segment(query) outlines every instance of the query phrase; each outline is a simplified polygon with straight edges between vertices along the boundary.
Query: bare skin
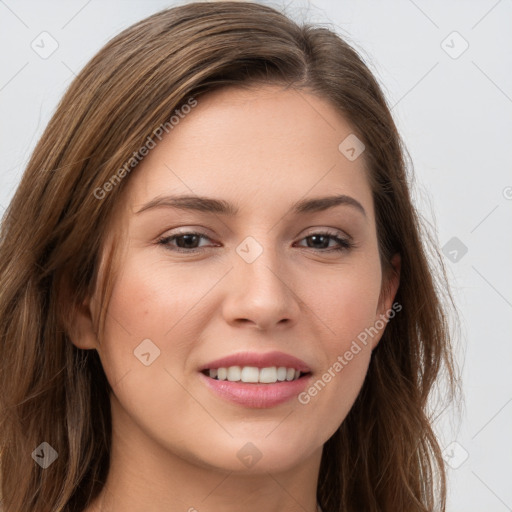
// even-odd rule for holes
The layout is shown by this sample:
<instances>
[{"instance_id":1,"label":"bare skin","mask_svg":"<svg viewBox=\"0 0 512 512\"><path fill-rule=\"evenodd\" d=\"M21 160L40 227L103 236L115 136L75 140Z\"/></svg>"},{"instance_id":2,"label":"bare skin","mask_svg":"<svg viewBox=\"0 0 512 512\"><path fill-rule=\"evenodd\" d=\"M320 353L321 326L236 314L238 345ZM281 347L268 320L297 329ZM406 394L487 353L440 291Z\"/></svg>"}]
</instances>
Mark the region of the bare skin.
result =
<instances>
[{"instance_id":1,"label":"bare skin","mask_svg":"<svg viewBox=\"0 0 512 512\"><path fill-rule=\"evenodd\" d=\"M110 471L105 489L87 511L122 512L219 512L315 512L317 483L323 445L341 425L359 393L367 371L371 354L383 334L381 328L307 404L295 398L271 408L251 408L230 402L212 392L199 376L199 366L242 350L261 353L278 350L302 359L310 366L314 383L349 349L357 336L391 309L399 279L393 279L389 294L381 296L382 270L379 259L373 202L363 155L350 162L337 147L354 130L328 102L309 93L268 86L248 90L229 88L198 98L198 105L147 156L130 176L122 211L112 229L123 230L122 261L109 307L104 336L100 344L92 322L96 300L87 301L77 313L75 346L97 350L112 388L113 441ZM235 216L160 206L137 212L152 199L169 195L205 196L225 200L240 210ZM366 211L344 203L318 212L294 213L290 211L296 201L344 194L356 199ZM148 367L134 356L134 350L147 338L161 353ZM262 457L249 468L238 454L244 446ZM204 237L172 240L159 245L161 237L199 231ZM252 254L261 248L261 254L249 264L236 249L241 245ZM335 236L352 239L354 247L338 251ZM397 254L392 262L398 271L401 262Z\"/></svg>"}]
</instances>

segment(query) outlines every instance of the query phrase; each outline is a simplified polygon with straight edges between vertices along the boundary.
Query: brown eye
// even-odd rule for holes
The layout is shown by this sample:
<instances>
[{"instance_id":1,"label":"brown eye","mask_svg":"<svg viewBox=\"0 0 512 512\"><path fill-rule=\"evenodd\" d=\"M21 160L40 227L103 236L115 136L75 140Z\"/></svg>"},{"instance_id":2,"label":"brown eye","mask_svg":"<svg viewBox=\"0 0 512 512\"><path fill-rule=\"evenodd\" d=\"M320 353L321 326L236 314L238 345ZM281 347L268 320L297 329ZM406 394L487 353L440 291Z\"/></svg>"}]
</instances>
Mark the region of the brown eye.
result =
<instances>
[{"instance_id":1,"label":"brown eye","mask_svg":"<svg viewBox=\"0 0 512 512\"><path fill-rule=\"evenodd\" d=\"M185 232L165 237L158 240L158 244L164 246L170 250L174 250L180 252L193 252L197 251L202 248L197 245L201 239L209 239L207 236L201 233L191 232ZM175 241L175 245L171 243Z\"/></svg>"},{"instance_id":2,"label":"brown eye","mask_svg":"<svg viewBox=\"0 0 512 512\"><path fill-rule=\"evenodd\" d=\"M342 251L347 250L353 247L353 244L347 239L345 239L331 233L325 232L317 232L302 239L304 240L308 240L307 247L319 250L322 252L338 251ZM333 247L329 247L329 243L334 240L338 245Z\"/></svg>"}]
</instances>

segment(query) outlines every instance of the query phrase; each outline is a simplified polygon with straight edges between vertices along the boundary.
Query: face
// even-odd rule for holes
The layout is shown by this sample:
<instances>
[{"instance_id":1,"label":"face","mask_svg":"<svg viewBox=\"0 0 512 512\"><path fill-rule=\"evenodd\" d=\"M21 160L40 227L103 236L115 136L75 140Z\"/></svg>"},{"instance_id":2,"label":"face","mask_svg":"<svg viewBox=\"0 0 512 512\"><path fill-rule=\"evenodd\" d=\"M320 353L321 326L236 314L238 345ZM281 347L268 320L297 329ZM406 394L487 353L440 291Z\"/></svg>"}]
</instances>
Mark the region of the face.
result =
<instances>
[{"instance_id":1,"label":"face","mask_svg":"<svg viewBox=\"0 0 512 512\"><path fill-rule=\"evenodd\" d=\"M81 334L74 341L78 346L97 350L112 388L113 419L123 417L117 428L130 430L165 453L197 465L239 472L285 470L316 454L343 421L361 389L372 351L382 335L382 317L390 309L397 284L391 286L392 294L379 301L382 281L373 204L363 153L351 160L337 147L354 130L328 102L308 93L267 86L249 89L227 88L198 98L198 105L156 145L129 177L122 209L113 228L122 231L121 260L100 344L82 317ZM316 199L346 196L330 203Z\"/></svg>"}]
</instances>

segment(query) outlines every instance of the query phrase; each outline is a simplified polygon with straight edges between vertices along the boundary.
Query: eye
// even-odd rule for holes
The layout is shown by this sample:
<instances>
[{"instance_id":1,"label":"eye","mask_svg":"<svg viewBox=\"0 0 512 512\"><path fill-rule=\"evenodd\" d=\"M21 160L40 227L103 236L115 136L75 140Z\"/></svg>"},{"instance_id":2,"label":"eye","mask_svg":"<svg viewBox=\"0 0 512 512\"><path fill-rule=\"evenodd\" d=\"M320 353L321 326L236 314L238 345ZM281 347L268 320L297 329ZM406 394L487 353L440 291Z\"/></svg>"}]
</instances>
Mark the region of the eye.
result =
<instances>
[{"instance_id":1,"label":"eye","mask_svg":"<svg viewBox=\"0 0 512 512\"><path fill-rule=\"evenodd\" d=\"M343 238L339 237L337 233L334 234L330 232L318 232L307 236L302 240L310 240L311 244L308 241L308 248L318 249L322 252L341 251L349 250L354 247L354 243L348 238ZM338 245L333 247L332 246L329 248L330 241L334 241ZM314 244L320 245L320 247L314 247ZM313 247L310 246L313 244Z\"/></svg>"},{"instance_id":2,"label":"eye","mask_svg":"<svg viewBox=\"0 0 512 512\"><path fill-rule=\"evenodd\" d=\"M197 243L202 239L210 239L202 233L196 232L184 232L169 236L159 239L157 243L164 246L170 250L173 250L179 252L195 252L199 250ZM176 240L176 247L170 244Z\"/></svg>"},{"instance_id":3,"label":"eye","mask_svg":"<svg viewBox=\"0 0 512 512\"><path fill-rule=\"evenodd\" d=\"M311 248L321 252L342 251L346 251L356 246L350 239L339 237L338 233L324 232L318 232L307 236L302 239L307 241L307 248ZM193 253L202 249L198 244L201 240L211 240L205 234L198 232L183 232L167 236L159 239L157 243L172 251ZM337 246L329 247L330 241L334 241Z\"/></svg>"}]
</instances>

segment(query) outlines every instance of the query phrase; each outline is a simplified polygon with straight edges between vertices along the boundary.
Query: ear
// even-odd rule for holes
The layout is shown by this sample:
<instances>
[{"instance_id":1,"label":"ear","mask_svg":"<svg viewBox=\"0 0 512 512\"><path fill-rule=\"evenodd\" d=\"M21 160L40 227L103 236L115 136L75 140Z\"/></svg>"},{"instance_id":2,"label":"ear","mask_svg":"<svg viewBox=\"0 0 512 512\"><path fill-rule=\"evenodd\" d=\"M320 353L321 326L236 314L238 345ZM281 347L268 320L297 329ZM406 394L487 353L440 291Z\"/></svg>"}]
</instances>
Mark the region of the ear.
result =
<instances>
[{"instance_id":1,"label":"ear","mask_svg":"<svg viewBox=\"0 0 512 512\"><path fill-rule=\"evenodd\" d=\"M384 276L382 287L375 318L375 327L379 332L378 336L374 337L372 350L376 347L382 336L388 321L393 317L403 308L401 304L396 305L396 309L392 307L399 286L401 267L401 257L399 253L396 253L392 258L390 263L392 268L388 270L388 275Z\"/></svg>"},{"instance_id":2,"label":"ear","mask_svg":"<svg viewBox=\"0 0 512 512\"><path fill-rule=\"evenodd\" d=\"M71 314L71 318L69 322L69 333L71 341L77 348L86 349L98 349L99 347L97 336L95 332L90 299L85 299L80 305L75 307Z\"/></svg>"},{"instance_id":3,"label":"ear","mask_svg":"<svg viewBox=\"0 0 512 512\"><path fill-rule=\"evenodd\" d=\"M61 294L62 306L61 314L62 322L70 340L77 348L84 349L97 349L99 345L94 326L93 317L94 312L91 307L92 300L87 298L81 302L78 306L76 305L71 292L69 282L66 278L62 278L59 288Z\"/></svg>"}]
</instances>

